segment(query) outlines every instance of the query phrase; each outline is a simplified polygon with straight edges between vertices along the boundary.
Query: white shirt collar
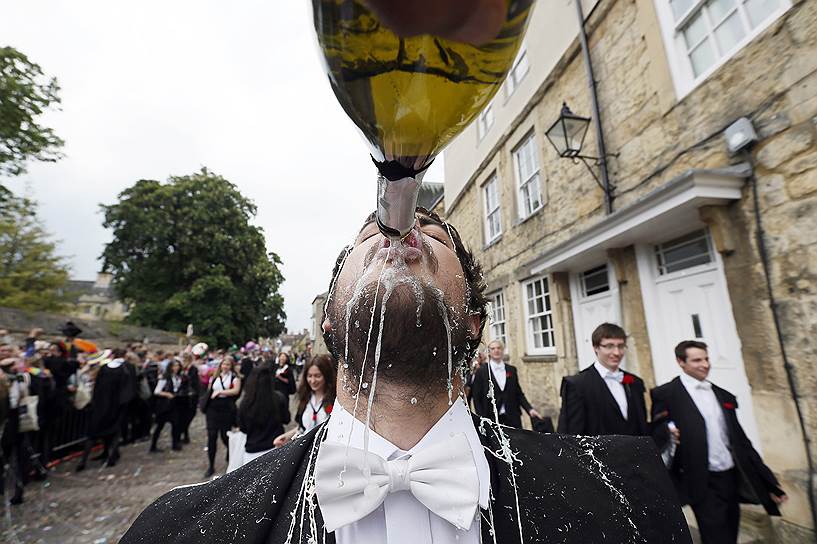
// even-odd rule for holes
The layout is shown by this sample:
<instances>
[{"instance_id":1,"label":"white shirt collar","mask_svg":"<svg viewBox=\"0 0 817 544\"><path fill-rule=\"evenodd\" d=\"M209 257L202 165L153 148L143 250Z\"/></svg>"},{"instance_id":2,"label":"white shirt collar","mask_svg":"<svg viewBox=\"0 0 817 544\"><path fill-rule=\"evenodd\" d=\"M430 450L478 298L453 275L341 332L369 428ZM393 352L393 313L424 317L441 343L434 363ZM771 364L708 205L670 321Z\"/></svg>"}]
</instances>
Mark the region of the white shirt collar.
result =
<instances>
[{"instance_id":1,"label":"white shirt collar","mask_svg":"<svg viewBox=\"0 0 817 544\"><path fill-rule=\"evenodd\" d=\"M681 383L685 386L687 390L698 389L711 389L711 383L707 380L700 381L695 378L687 374L682 372L680 375ZM705 387L698 387L702 385Z\"/></svg>"},{"instance_id":2,"label":"white shirt collar","mask_svg":"<svg viewBox=\"0 0 817 544\"><path fill-rule=\"evenodd\" d=\"M420 440L415 446L405 452L371 429L369 433L369 451L386 460L419 451L433 444L449 438L456 433L463 433L469 442L476 465L479 482L479 506L485 510L488 506L490 487L490 469L481 443L469 411L461 398L458 398L447 411ZM364 449L364 424L353 417L337 402L327 425L327 440L357 448Z\"/></svg>"},{"instance_id":3,"label":"white shirt collar","mask_svg":"<svg viewBox=\"0 0 817 544\"><path fill-rule=\"evenodd\" d=\"M603 380L609 375L616 375L619 373L624 372L620 369L615 372L610 370L602 365L600 362L596 361L593 366L600 375Z\"/></svg>"},{"instance_id":4,"label":"white shirt collar","mask_svg":"<svg viewBox=\"0 0 817 544\"><path fill-rule=\"evenodd\" d=\"M494 359L489 359L489 361L492 367L496 370L500 370L504 369L505 365L505 364L504 360L495 361Z\"/></svg>"}]
</instances>

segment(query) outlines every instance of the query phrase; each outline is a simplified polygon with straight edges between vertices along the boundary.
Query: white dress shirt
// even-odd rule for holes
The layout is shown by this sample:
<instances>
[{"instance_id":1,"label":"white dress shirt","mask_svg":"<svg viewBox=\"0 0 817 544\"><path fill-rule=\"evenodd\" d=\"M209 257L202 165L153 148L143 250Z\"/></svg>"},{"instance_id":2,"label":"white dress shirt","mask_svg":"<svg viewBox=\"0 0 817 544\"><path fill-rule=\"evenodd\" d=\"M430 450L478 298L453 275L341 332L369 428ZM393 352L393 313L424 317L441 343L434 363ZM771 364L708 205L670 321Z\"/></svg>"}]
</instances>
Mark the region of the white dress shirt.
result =
<instances>
[{"instance_id":1,"label":"white dress shirt","mask_svg":"<svg viewBox=\"0 0 817 544\"><path fill-rule=\"evenodd\" d=\"M305 430L307 432L324 422L329 416L326 412L324 402L318 401L314 393L313 393L304 409L304 411L301 417L301 424ZM313 421L313 414L315 418Z\"/></svg>"},{"instance_id":2,"label":"white dress shirt","mask_svg":"<svg viewBox=\"0 0 817 544\"><path fill-rule=\"evenodd\" d=\"M621 370L613 372L603 366L600 362L596 361L594 367L604 381L606 385L620 409L622 417L626 420L628 419L628 404L624 387L622 383L623 373Z\"/></svg>"},{"instance_id":3,"label":"white dress shirt","mask_svg":"<svg viewBox=\"0 0 817 544\"><path fill-rule=\"evenodd\" d=\"M172 387L172 391L174 394L178 392L181 386L181 378L177 375L171 376ZM164 390L167 384L167 380L164 378L158 379L158 381L156 386L154 390L154 394L158 394Z\"/></svg>"},{"instance_id":4,"label":"white dress shirt","mask_svg":"<svg viewBox=\"0 0 817 544\"><path fill-rule=\"evenodd\" d=\"M503 360L496 361L492 359L489 359L489 367L500 389L504 391L506 385L507 377L505 364ZM504 403L498 407L498 415L502 415L506 413Z\"/></svg>"},{"instance_id":5,"label":"white dress shirt","mask_svg":"<svg viewBox=\"0 0 817 544\"><path fill-rule=\"evenodd\" d=\"M478 544L480 540L480 513L478 509L474 520L467 531L460 530L450 523L430 511L407 490L389 494L381 505L368 515L351 524L338 528L335 532L336 544L380 543L397 544L420 544L441 543ZM416 445L405 452L373 431L369 431L369 451L386 460L406 459L425 448L448 439L458 433L463 433L469 442L476 465L479 482L479 506L484 509L488 507L490 484L490 469L472 419L462 399L457 399L448 410ZM364 448L364 424L351 416L339 403L335 403L335 408L328 422L326 440L360 449Z\"/></svg>"},{"instance_id":6,"label":"white dress shirt","mask_svg":"<svg viewBox=\"0 0 817 544\"><path fill-rule=\"evenodd\" d=\"M710 471L717 472L729 470L735 466L731 451L725 419L720 403L713 392L711 383L706 380L700 381L682 372L680 379L703 418L705 423L708 449L708 463Z\"/></svg>"}]
</instances>

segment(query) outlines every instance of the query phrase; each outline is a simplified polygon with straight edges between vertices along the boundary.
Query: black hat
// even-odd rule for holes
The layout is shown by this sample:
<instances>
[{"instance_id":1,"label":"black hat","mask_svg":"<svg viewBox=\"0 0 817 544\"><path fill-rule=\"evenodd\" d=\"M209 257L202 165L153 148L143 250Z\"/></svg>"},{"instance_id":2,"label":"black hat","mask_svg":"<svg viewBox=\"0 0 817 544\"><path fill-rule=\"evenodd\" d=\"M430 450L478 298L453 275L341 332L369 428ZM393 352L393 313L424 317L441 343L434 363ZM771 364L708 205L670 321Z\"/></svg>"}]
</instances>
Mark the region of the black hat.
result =
<instances>
[{"instance_id":1,"label":"black hat","mask_svg":"<svg viewBox=\"0 0 817 544\"><path fill-rule=\"evenodd\" d=\"M62 334L67 337L72 338L79 336L83 331L78 327L71 321L68 321L61 329Z\"/></svg>"}]
</instances>

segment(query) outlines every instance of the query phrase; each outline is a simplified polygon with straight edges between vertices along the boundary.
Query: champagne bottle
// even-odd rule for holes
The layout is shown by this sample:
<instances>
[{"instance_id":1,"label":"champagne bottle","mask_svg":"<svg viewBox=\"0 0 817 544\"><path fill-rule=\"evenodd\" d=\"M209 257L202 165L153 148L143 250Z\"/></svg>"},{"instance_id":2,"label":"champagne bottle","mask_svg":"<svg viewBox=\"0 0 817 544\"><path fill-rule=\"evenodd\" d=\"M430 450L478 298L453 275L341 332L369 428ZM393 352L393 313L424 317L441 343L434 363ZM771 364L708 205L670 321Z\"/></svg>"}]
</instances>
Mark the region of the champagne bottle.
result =
<instances>
[{"instance_id":1,"label":"champagne bottle","mask_svg":"<svg viewBox=\"0 0 817 544\"><path fill-rule=\"evenodd\" d=\"M374 14L357 0L312 0L314 25L330 83L340 104L368 141L373 159L380 173L378 196L378 218L391 217L387 222L401 222L400 233L409 219L413 225L414 206L406 202L407 194L414 191L414 203L423 173L440 151L472 121L498 90L511 67L520 46L534 0L509 0L505 22L495 40L480 46L450 41L439 37L424 35L407 38L400 37L381 24ZM415 183L405 183L399 188L388 183L411 178Z\"/></svg>"}]
</instances>

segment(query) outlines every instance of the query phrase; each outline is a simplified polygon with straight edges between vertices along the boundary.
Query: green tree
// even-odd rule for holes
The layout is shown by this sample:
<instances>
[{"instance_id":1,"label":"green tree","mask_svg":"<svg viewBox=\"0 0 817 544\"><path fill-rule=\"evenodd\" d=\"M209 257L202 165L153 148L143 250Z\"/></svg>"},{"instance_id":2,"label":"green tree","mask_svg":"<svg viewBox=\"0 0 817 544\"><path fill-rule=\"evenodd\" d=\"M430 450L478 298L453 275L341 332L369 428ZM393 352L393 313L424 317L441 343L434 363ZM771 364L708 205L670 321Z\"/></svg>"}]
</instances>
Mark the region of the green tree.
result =
<instances>
[{"instance_id":1,"label":"green tree","mask_svg":"<svg viewBox=\"0 0 817 544\"><path fill-rule=\"evenodd\" d=\"M0 47L0 175L18 175L25 172L26 161L33 160L53 162L61 157L59 150L64 142L56 135L52 129L38 124L37 118L46 110L60 104L59 88L56 78L47 78L38 65L32 62L22 53L11 47Z\"/></svg>"},{"instance_id":2,"label":"green tree","mask_svg":"<svg viewBox=\"0 0 817 544\"><path fill-rule=\"evenodd\" d=\"M41 226L41 222L38 217L35 203L25 198L19 198L8 192L0 191L0 255L0 306L37 311L58 311L64 307L64 292L68 276L68 269L63 260L55 254L55 245Z\"/></svg>"},{"instance_id":3,"label":"green tree","mask_svg":"<svg viewBox=\"0 0 817 544\"><path fill-rule=\"evenodd\" d=\"M104 267L114 275L114 286L120 296L133 304L128 320L136 323L168 330L183 331L188 323L193 323L196 335L212 345L224 346L259 336L275 336L282 330L284 321L283 298L277 291L284 278L279 269L282 260L274 253L267 253L262 229L249 224L256 213L256 205L240 194L235 186L220 176L203 169L189 176L171 177L167 183L142 179L118 195L119 203L103 206L105 227L113 230L113 239L103 251Z\"/></svg>"}]
</instances>

